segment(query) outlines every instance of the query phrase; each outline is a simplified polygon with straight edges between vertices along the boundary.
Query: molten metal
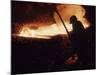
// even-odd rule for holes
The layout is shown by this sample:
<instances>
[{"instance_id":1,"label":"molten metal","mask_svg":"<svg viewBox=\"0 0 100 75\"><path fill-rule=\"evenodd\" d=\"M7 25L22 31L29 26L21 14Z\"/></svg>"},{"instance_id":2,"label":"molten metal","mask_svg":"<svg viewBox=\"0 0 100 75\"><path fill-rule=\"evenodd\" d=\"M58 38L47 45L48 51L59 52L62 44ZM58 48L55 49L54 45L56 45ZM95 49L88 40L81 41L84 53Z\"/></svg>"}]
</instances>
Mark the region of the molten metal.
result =
<instances>
[{"instance_id":1,"label":"molten metal","mask_svg":"<svg viewBox=\"0 0 100 75\"><path fill-rule=\"evenodd\" d=\"M37 29L31 28L30 29L29 25L25 25L23 26L18 34L18 36L25 37L31 37L36 38L49 39L53 36L60 35L60 34L67 35L66 31L63 25L62 24L62 23L59 17L55 11L54 14L54 18L56 22L56 24L49 25L45 26L41 26L41 28L39 25ZM73 30L72 25L68 22L70 22L70 17L74 15L75 15L80 22L82 22L83 25L85 29L89 27L90 25L89 21L85 18L85 14L86 12L84 8L82 6L78 5L70 5L66 4L68 5L59 5L56 7L64 22L66 26L68 31L71 32Z\"/></svg>"}]
</instances>

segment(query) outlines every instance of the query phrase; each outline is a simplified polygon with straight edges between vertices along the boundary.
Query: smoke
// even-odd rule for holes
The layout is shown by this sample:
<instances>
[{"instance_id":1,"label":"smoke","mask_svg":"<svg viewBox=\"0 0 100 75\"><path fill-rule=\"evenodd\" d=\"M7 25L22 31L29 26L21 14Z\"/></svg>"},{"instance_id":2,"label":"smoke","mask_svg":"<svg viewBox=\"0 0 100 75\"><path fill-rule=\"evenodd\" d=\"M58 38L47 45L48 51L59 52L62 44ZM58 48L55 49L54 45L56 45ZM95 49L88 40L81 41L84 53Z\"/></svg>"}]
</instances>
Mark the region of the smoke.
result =
<instances>
[{"instance_id":1,"label":"smoke","mask_svg":"<svg viewBox=\"0 0 100 75\"><path fill-rule=\"evenodd\" d=\"M79 5L67 4L63 4L56 6L56 7L64 22L65 23L68 30L68 31L72 31L72 27L69 23L70 21L70 17L74 15L75 16L76 16L79 21L82 22L83 25L85 29L89 27L90 25L89 21L85 18L86 11L83 7ZM62 23L57 13L55 11L54 16L54 18L60 30L64 31L65 32L63 25L61 25Z\"/></svg>"}]
</instances>

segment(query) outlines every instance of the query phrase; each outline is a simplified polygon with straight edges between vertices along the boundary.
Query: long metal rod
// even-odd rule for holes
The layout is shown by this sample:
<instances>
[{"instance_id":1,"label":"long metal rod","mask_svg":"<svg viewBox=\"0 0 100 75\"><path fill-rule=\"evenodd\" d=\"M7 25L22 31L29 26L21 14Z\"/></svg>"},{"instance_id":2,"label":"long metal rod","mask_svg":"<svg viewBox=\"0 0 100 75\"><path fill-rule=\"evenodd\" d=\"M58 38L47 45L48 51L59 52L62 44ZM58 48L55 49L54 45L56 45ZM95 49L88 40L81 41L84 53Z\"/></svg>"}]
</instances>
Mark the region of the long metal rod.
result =
<instances>
[{"instance_id":1,"label":"long metal rod","mask_svg":"<svg viewBox=\"0 0 100 75\"><path fill-rule=\"evenodd\" d=\"M66 26L61 16L57 10L56 8L55 10L59 17L61 21L62 22L65 29L68 35L69 38L69 31L68 31Z\"/></svg>"},{"instance_id":2,"label":"long metal rod","mask_svg":"<svg viewBox=\"0 0 100 75\"><path fill-rule=\"evenodd\" d=\"M69 40L69 44L72 46L72 43L70 39L70 35L66 26L61 16L57 10L56 11L56 12L58 15L61 21L62 22L65 29L68 35L67 36ZM73 52L66 58L67 59L74 54L73 53ZM71 47L71 48L72 48L73 47Z\"/></svg>"}]
</instances>

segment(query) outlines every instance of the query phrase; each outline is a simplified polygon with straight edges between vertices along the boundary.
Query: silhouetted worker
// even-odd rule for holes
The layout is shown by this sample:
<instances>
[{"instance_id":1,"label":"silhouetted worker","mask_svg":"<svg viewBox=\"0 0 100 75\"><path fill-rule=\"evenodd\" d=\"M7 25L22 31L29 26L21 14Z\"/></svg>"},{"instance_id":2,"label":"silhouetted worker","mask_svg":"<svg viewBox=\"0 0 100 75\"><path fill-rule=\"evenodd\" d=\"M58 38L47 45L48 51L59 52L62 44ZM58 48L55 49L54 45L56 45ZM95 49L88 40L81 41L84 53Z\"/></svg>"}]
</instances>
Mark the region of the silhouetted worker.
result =
<instances>
[{"instance_id":1,"label":"silhouetted worker","mask_svg":"<svg viewBox=\"0 0 100 75\"><path fill-rule=\"evenodd\" d=\"M73 30L70 36L70 41L71 39L73 53L77 53L79 57L79 62L83 64L87 61L85 61L86 55L85 57L86 52L85 45L86 43L85 30L81 22L77 20L76 16L72 16L70 19L70 23L72 24Z\"/></svg>"}]
</instances>

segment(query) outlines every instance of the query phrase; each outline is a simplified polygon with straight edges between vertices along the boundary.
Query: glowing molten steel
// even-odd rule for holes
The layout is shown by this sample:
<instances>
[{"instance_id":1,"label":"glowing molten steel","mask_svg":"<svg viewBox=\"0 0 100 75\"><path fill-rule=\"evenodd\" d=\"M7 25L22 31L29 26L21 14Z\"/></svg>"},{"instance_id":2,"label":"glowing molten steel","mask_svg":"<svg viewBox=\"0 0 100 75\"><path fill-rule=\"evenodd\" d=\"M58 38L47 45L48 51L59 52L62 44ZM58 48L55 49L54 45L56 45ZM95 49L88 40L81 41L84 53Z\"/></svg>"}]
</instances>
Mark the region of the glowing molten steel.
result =
<instances>
[{"instance_id":1,"label":"glowing molten steel","mask_svg":"<svg viewBox=\"0 0 100 75\"><path fill-rule=\"evenodd\" d=\"M38 38L42 38L49 39L51 38L47 36L43 36L35 33L37 33L37 31L32 29L31 29L28 27L23 27L22 30L21 30L19 35L18 36L25 37Z\"/></svg>"},{"instance_id":2,"label":"glowing molten steel","mask_svg":"<svg viewBox=\"0 0 100 75\"><path fill-rule=\"evenodd\" d=\"M55 11L54 14L54 18L56 22L56 24L49 25L45 26L38 26L38 28L36 29L28 27L30 26L28 25L23 26L18 35L18 36L25 37L31 37L36 38L49 39L53 36L62 34L66 35L67 34L63 25L62 24L62 23L59 17ZM71 32L73 29L71 24L70 23L70 17L74 15L76 16L79 21L81 21L85 29L89 27L90 25L90 24L86 18L84 17L86 12L84 8L82 6L78 5L59 5L58 4L57 9L63 20L66 26L68 31Z\"/></svg>"},{"instance_id":3,"label":"glowing molten steel","mask_svg":"<svg viewBox=\"0 0 100 75\"><path fill-rule=\"evenodd\" d=\"M34 37L35 35L35 33L34 35L35 31L28 28L29 27L26 27L22 28L22 29L19 35L19 36L30 37Z\"/></svg>"},{"instance_id":4,"label":"glowing molten steel","mask_svg":"<svg viewBox=\"0 0 100 75\"><path fill-rule=\"evenodd\" d=\"M56 24L53 24L49 26L39 27L39 28L35 30L36 29L32 29L27 26L26 28L26 26L21 29L21 31L20 31L18 36L24 37L28 37L39 38L43 38L41 39L45 38L43 39L49 39L53 36L55 36L61 34L65 34L67 33L62 30L62 31L59 30Z\"/></svg>"}]
</instances>

